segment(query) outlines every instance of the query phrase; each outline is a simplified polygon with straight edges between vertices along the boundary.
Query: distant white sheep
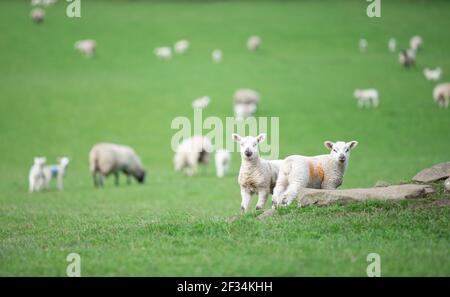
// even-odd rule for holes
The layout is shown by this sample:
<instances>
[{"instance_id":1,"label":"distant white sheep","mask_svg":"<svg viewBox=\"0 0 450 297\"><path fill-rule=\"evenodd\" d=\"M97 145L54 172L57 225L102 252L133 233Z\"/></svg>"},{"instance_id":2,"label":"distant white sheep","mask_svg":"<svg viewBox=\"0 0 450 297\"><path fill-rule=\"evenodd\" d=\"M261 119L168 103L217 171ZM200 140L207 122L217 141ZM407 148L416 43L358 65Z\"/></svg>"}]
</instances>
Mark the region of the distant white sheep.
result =
<instances>
[{"instance_id":1,"label":"distant white sheep","mask_svg":"<svg viewBox=\"0 0 450 297\"><path fill-rule=\"evenodd\" d=\"M89 39L85 39L87 40L80 40L76 42L75 41L74 48L77 49L79 51L84 55L89 58L93 56L95 54L96 48L97 45L95 40Z\"/></svg>"},{"instance_id":2,"label":"distant white sheep","mask_svg":"<svg viewBox=\"0 0 450 297\"><path fill-rule=\"evenodd\" d=\"M408 68L411 66L415 65L416 55L415 56L415 51L411 49L407 49L409 50L404 50L400 51L399 56L399 63L407 68Z\"/></svg>"},{"instance_id":3,"label":"distant white sheep","mask_svg":"<svg viewBox=\"0 0 450 297\"><path fill-rule=\"evenodd\" d=\"M251 89L246 89L242 88L244 89L237 89L234 94L234 103L237 104L258 104L260 100L260 96L259 93Z\"/></svg>"},{"instance_id":4,"label":"distant white sheep","mask_svg":"<svg viewBox=\"0 0 450 297\"><path fill-rule=\"evenodd\" d=\"M209 105L210 101L210 97L208 96L204 96L197 99L192 102L192 107L195 109L203 109L207 107Z\"/></svg>"},{"instance_id":5,"label":"distant white sheep","mask_svg":"<svg viewBox=\"0 0 450 297\"><path fill-rule=\"evenodd\" d=\"M330 189L336 189L342 184L344 175L348 165L350 155L350 151L356 147L359 142L353 141L347 143L340 141L334 143L327 140L324 144L326 148L330 149L331 153L329 154L310 157L298 155L293 155L286 158L281 165L273 196L273 203L275 207L290 205L296 198L303 188Z\"/></svg>"},{"instance_id":6,"label":"distant white sheep","mask_svg":"<svg viewBox=\"0 0 450 297\"><path fill-rule=\"evenodd\" d=\"M368 106L378 107L379 103L379 95L377 90L372 88L370 89L356 89L354 92L354 96L358 101L358 107L362 108L363 107L370 107Z\"/></svg>"},{"instance_id":7,"label":"distant white sheep","mask_svg":"<svg viewBox=\"0 0 450 297\"><path fill-rule=\"evenodd\" d=\"M244 120L248 117L252 116L256 111L257 109L257 105L254 103L239 103L234 105L234 114L236 119L239 120Z\"/></svg>"},{"instance_id":8,"label":"distant white sheep","mask_svg":"<svg viewBox=\"0 0 450 297\"><path fill-rule=\"evenodd\" d=\"M217 49L212 52L212 58L215 63L220 63L222 61L223 57L222 51L218 49Z\"/></svg>"},{"instance_id":9,"label":"distant white sheep","mask_svg":"<svg viewBox=\"0 0 450 297\"><path fill-rule=\"evenodd\" d=\"M157 57L161 59L168 60L172 58L172 49L169 47L158 47L154 49L154 53Z\"/></svg>"},{"instance_id":10,"label":"distant white sheep","mask_svg":"<svg viewBox=\"0 0 450 297\"><path fill-rule=\"evenodd\" d=\"M396 51L397 43L395 38L390 38L388 42L388 48L390 52L394 52Z\"/></svg>"},{"instance_id":11,"label":"distant white sheep","mask_svg":"<svg viewBox=\"0 0 450 297\"><path fill-rule=\"evenodd\" d=\"M190 176L197 174L198 165L201 164L207 165L209 162L209 156L212 151L212 145L210 139L206 137L202 136L193 136L193 137L186 139L177 147L176 152L174 158L174 166L176 171L182 171Z\"/></svg>"},{"instance_id":12,"label":"distant white sheep","mask_svg":"<svg viewBox=\"0 0 450 297\"><path fill-rule=\"evenodd\" d=\"M448 108L450 99L450 83L441 83L436 86L433 91L433 96L434 102L438 104L439 107L444 108Z\"/></svg>"},{"instance_id":13,"label":"distant white sheep","mask_svg":"<svg viewBox=\"0 0 450 297\"><path fill-rule=\"evenodd\" d=\"M421 49L423 44L423 41L421 37L419 36L413 36L410 40L410 47L412 50L417 51Z\"/></svg>"},{"instance_id":14,"label":"distant white sheep","mask_svg":"<svg viewBox=\"0 0 450 297\"><path fill-rule=\"evenodd\" d=\"M256 51L259 47L260 48L262 42L260 37L258 36L251 36L247 41L247 46L248 50L252 51Z\"/></svg>"},{"instance_id":15,"label":"distant white sheep","mask_svg":"<svg viewBox=\"0 0 450 297\"><path fill-rule=\"evenodd\" d=\"M365 52L367 50L368 46L368 41L366 39L362 38L363 39L360 39L358 44L359 46L359 48L361 52Z\"/></svg>"},{"instance_id":16,"label":"distant white sheep","mask_svg":"<svg viewBox=\"0 0 450 297\"><path fill-rule=\"evenodd\" d=\"M216 151L215 155L215 159L216 175L220 178L224 176L229 169L230 168L231 160L231 154L228 150L222 149L220 149Z\"/></svg>"},{"instance_id":17,"label":"distant white sheep","mask_svg":"<svg viewBox=\"0 0 450 297\"><path fill-rule=\"evenodd\" d=\"M45 182L44 167L46 162L46 158L44 157L35 157L34 159L34 163L31 168L29 172L29 191L30 193L42 190L45 186Z\"/></svg>"},{"instance_id":18,"label":"distant white sheep","mask_svg":"<svg viewBox=\"0 0 450 297\"><path fill-rule=\"evenodd\" d=\"M174 49L175 53L179 54L183 54L184 53L188 50L189 46L189 42L186 40L181 40L177 42L176 42L174 46Z\"/></svg>"},{"instance_id":19,"label":"distant white sheep","mask_svg":"<svg viewBox=\"0 0 450 297\"><path fill-rule=\"evenodd\" d=\"M69 163L69 158L65 157L63 157L58 159L58 164L44 166L44 170L45 182L45 186L48 190L50 182L52 178L55 178L57 182L57 189L59 190L63 190L63 179L66 173L67 167Z\"/></svg>"},{"instance_id":20,"label":"distant white sheep","mask_svg":"<svg viewBox=\"0 0 450 297\"><path fill-rule=\"evenodd\" d=\"M30 16L33 22L38 23L42 23L44 21L45 15L45 11L43 9L39 8L35 8L31 10Z\"/></svg>"},{"instance_id":21,"label":"distant white sheep","mask_svg":"<svg viewBox=\"0 0 450 297\"><path fill-rule=\"evenodd\" d=\"M427 80L429 80L436 81L441 79L442 73L442 69L439 67L438 67L434 69L425 68L423 72Z\"/></svg>"}]
</instances>

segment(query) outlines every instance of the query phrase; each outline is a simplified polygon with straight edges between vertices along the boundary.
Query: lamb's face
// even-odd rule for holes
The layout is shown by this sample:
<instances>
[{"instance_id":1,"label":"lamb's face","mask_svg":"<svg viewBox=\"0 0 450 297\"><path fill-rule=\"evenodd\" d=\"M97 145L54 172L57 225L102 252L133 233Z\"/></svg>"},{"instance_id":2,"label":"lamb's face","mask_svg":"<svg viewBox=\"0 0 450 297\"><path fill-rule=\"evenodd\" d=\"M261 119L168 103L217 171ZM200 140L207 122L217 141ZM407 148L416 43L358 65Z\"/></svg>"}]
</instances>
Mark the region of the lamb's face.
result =
<instances>
[{"instance_id":1,"label":"lamb's face","mask_svg":"<svg viewBox=\"0 0 450 297\"><path fill-rule=\"evenodd\" d=\"M240 153L242 158L246 160L250 160L259 158L259 150L258 146L260 142L262 142L265 138L265 134L263 133L255 137L251 136L241 137L241 136L237 134L233 134L233 139L240 144Z\"/></svg>"},{"instance_id":2,"label":"lamb's face","mask_svg":"<svg viewBox=\"0 0 450 297\"><path fill-rule=\"evenodd\" d=\"M60 158L59 162L61 166L66 167L67 167L67 166L69 163L69 158L65 157L61 157L63 158Z\"/></svg>"},{"instance_id":3,"label":"lamb's face","mask_svg":"<svg viewBox=\"0 0 450 297\"><path fill-rule=\"evenodd\" d=\"M35 157L34 160L34 164L39 167L42 168L43 168L46 162L46 158L44 157Z\"/></svg>"},{"instance_id":4,"label":"lamb's face","mask_svg":"<svg viewBox=\"0 0 450 297\"><path fill-rule=\"evenodd\" d=\"M330 154L335 161L340 163L343 164L347 162L350 156L350 151L357 146L358 142L356 141L347 142L339 141L335 143L334 143L330 141L326 141L324 144L326 148L330 149L331 150Z\"/></svg>"}]
</instances>

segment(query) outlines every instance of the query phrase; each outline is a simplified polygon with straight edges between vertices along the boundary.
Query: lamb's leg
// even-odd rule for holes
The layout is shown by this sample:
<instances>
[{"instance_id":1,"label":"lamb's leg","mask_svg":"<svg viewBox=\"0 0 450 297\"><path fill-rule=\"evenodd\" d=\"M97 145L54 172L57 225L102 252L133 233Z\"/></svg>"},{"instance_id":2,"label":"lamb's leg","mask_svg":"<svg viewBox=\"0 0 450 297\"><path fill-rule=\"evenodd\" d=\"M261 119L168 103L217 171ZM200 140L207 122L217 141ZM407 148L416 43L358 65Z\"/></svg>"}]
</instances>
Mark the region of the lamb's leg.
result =
<instances>
[{"instance_id":1,"label":"lamb's leg","mask_svg":"<svg viewBox=\"0 0 450 297\"><path fill-rule=\"evenodd\" d=\"M95 171L92 175L94 184L94 187L98 187L99 185L98 184L97 175Z\"/></svg>"},{"instance_id":2,"label":"lamb's leg","mask_svg":"<svg viewBox=\"0 0 450 297\"><path fill-rule=\"evenodd\" d=\"M115 172L114 174L115 180L115 185L118 186L119 184L119 172Z\"/></svg>"},{"instance_id":3,"label":"lamb's leg","mask_svg":"<svg viewBox=\"0 0 450 297\"><path fill-rule=\"evenodd\" d=\"M104 175L100 174L98 176L98 181L99 187L103 187L103 176Z\"/></svg>"},{"instance_id":4,"label":"lamb's leg","mask_svg":"<svg viewBox=\"0 0 450 297\"><path fill-rule=\"evenodd\" d=\"M301 183L297 182L292 182L294 183L290 183L284 195L282 195L282 200L281 204L285 206L287 206L291 204L297 197L301 188Z\"/></svg>"},{"instance_id":5,"label":"lamb's leg","mask_svg":"<svg viewBox=\"0 0 450 297\"><path fill-rule=\"evenodd\" d=\"M245 214L247 211L250 203L251 197L251 192L243 187L241 187L241 210L240 208L241 214Z\"/></svg>"},{"instance_id":6,"label":"lamb's leg","mask_svg":"<svg viewBox=\"0 0 450 297\"><path fill-rule=\"evenodd\" d=\"M126 174L127 180L127 185L130 185L131 183L131 181L130 174Z\"/></svg>"},{"instance_id":7,"label":"lamb's leg","mask_svg":"<svg viewBox=\"0 0 450 297\"><path fill-rule=\"evenodd\" d=\"M277 180L276 185L273 191L272 200L272 208L276 208L281 202L281 196L286 190L288 186L288 180L285 174L280 170Z\"/></svg>"},{"instance_id":8,"label":"lamb's leg","mask_svg":"<svg viewBox=\"0 0 450 297\"><path fill-rule=\"evenodd\" d=\"M57 189L61 191L62 189L63 191L63 176L62 174L58 174L57 179Z\"/></svg>"},{"instance_id":9,"label":"lamb's leg","mask_svg":"<svg viewBox=\"0 0 450 297\"><path fill-rule=\"evenodd\" d=\"M269 194L269 190L268 190L265 189L258 192L258 201L256 207L256 209L257 211L263 209L267 200Z\"/></svg>"},{"instance_id":10,"label":"lamb's leg","mask_svg":"<svg viewBox=\"0 0 450 297\"><path fill-rule=\"evenodd\" d=\"M34 183L35 185L35 183L33 178L30 178L29 181L29 192L32 193L35 189Z\"/></svg>"}]
</instances>

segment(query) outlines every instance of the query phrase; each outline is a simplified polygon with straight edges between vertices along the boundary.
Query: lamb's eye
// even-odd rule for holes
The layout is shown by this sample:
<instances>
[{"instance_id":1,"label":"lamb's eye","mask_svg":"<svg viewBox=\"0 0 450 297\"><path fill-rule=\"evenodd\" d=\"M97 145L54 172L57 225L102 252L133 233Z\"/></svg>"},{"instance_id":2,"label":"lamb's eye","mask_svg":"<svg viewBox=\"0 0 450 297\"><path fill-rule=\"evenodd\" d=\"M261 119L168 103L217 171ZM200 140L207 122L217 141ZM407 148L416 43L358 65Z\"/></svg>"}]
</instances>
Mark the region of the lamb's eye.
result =
<instances>
[{"instance_id":1,"label":"lamb's eye","mask_svg":"<svg viewBox=\"0 0 450 297\"><path fill-rule=\"evenodd\" d=\"M335 149L333 149L333 152L337 152L337 150Z\"/></svg>"},{"instance_id":2,"label":"lamb's eye","mask_svg":"<svg viewBox=\"0 0 450 297\"><path fill-rule=\"evenodd\" d=\"M345 152L349 152L349 151L348 147Z\"/></svg>"}]
</instances>

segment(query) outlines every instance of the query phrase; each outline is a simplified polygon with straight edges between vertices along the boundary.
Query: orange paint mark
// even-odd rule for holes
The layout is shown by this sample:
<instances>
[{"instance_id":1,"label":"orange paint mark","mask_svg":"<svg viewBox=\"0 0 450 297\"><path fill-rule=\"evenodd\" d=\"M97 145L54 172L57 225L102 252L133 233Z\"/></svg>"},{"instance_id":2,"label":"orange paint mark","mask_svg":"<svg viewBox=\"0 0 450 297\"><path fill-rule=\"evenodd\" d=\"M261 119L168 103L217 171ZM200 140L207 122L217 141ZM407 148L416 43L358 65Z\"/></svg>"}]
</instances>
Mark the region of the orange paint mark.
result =
<instances>
[{"instance_id":1,"label":"orange paint mark","mask_svg":"<svg viewBox=\"0 0 450 297\"><path fill-rule=\"evenodd\" d=\"M321 165L319 164L317 167L318 178L319 177L321 183L323 182L325 177L324 172L324 171Z\"/></svg>"},{"instance_id":2,"label":"orange paint mark","mask_svg":"<svg viewBox=\"0 0 450 297\"><path fill-rule=\"evenodd\" d=\"M309 162L309 172L310 180L313 181L314 179L314 166L312 162Z\"/></svg>"}]
</instances>

